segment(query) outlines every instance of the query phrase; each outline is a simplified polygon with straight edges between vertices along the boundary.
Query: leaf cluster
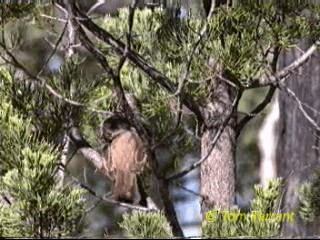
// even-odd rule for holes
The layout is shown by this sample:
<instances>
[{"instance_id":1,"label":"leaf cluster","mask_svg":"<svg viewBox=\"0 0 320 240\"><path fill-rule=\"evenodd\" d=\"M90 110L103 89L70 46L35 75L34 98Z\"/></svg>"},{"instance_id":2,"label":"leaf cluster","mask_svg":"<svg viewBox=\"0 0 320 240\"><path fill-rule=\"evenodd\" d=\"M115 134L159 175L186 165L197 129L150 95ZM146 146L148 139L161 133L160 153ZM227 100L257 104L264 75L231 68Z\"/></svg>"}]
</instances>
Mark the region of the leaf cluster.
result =
<instances>
[{"instance_id":1,"label":"leaf cluster","mask_svg":"<svg viewBox=\"0 0 320 240\"><path fill-rule=\"evenodd\" d=\"M320 170L318 169L317 169L314 174L313 179L307 183L303 184L300 189L299 200L299 214L302 219L306 222L312 222L320 218L320 203L319 205L320 200Z\"/></svg>"},{"instance_id":2,"label":"leaf cluster","mask_svg":"<svg viewBox=\"0 0 320 240\"><path fill-rule=\"evenodd\" d=\"M0 95L3 100L0 104L0 164L1 168L0 187L0 196L6 196L10 203L3 203L0 207L0 237L57 237L75 235L78 228L79 220L83 215L84 210L83 191L77 187L72 185L68 185L61 188L59 184L60 179L57 177L57 173L61 156L58 150L50 145L34 133L32 122L29 118L24 118L16 111L12 105L11 96L7 95L5 91L0 91ZM1 84L10 80L10 73L1 68Z\"/></svg>"},{"instance_id":3,"label":"leaf cluster","mask_svg":"<svg viewBox=\"0 0 320 240\"><path fill-rule=\"evenodd\" d=\"M127 236L133 238L169 238L173 236L171 230L171 228L165 217L162 213L148 213L136 211L131 214L124 214L123 219L121 223L119 223L120 227L124 230Z\"/></svg>"},{"instance_id":4,"label":"leaf cluster","mask_svg":"<svg viewBox=\"0 0 320 240\"><path fill-rule=\"evenodd\" d=\"M280 185L281 181L279 179L270 181L268 186L265 190L260 186L256 185L254 188L255 196L254 200L252 202L250 211L246 213L241 212L241 210L237 208L231 209L230 213L240 216L241 214L245 214L243 218L239 217L233 221L224 217L222 213L217 209L219 215L216 221L209 222L205 221L202 224L203 237L209 238L226 237L278 237L280 234L280 224L275 218L271 218L264 221L258 220L256 215L254 215L255 212L265 214L275 214L279 213L277 207L280 195Z\"/></svg>"}]
</instances>

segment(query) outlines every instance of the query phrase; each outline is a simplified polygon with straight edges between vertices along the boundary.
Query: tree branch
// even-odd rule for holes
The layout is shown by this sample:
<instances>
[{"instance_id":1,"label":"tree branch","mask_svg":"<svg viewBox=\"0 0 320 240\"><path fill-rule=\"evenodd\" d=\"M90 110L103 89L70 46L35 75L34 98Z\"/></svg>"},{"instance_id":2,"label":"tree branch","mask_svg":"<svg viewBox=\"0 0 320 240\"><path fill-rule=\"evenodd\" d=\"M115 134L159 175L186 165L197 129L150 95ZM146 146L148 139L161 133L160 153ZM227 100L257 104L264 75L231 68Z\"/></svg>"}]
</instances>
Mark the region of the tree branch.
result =
<instances>
[{"instance_id":1,"label":"tree branch","mask_svg":"<svg viewBox=\"0 0 320 240\"><path fill-rule=\"evenodd\" d=\"M48 90L48 92L56 98L66 103L79 108L83 108L85 110L96 114L100 114L108 116L113 115L113 113L109 111L94 109L88 107L84 104L71 100L61 95L61 94L48 84L47 84L45 80L32 74L23 64L19 62L13 54L7 49L5 45L3 45L0 41L0 46L10 58L12 62L12 63L9 64L14 64L14 66L23 71L29 78L34 80L38 85L43 86Z\"/></svg>"},{"instance_id":2,"label":"tree branch","mask_svg":"<svg viewBox=\"0 0 320 240\"><path fill-rule=\"evenodd\" d=\"M306 119L318 132L320 131L320 127L316 122L306 111L303 106L303 104L293 91L284 84L286 83L281 83L280 85L280 89L284 89L288 94L288 95L296 101L298 105L298 107L300 111Z\"/></svg>"},{"instance_id":3,"label":"tree branch","mask_svg":"<svg viewBox=\"0 0 320 240\"><path fill-rule=\"evenodd\" d=\"M72 14L71 7L68 2L67 0L64 0L65 5L66 9L65 17L67 21L66 23L63 31L60 38L58 40L56 46L44 66L46 66L50 59L54 54L67 28L67 36L68 44L66 47L65 52L65 58L67 62L74 54L74 49L69 46L74 45L76 40L75 35L75 27L71 21ZM60 163L65 166L67 166L67 159L69 154L71 150L71 141L68 135L68 133L64 132L63 142L63 146ZM61 170L58 173L60 177L60 185L63 186L64 184L65 176L65 172ZM65 120L66 125L70 126L74 125L75 120L73 116ZM74 91L72 87L71 86L69 91L71 96L73 95ZM74 111L74 108L69 109L71 113ZM37 74L37 78L38 77L42 70ZM64 81L64 79L61 80Z\"/></svg>"},{"instance_id":4,"label":"tree branch","mask_svg":"<svg viewBox=\"0 0 320 240\"><path fill-rule=\"evenodd\" d=\"M79 180L71 175L66 169L62 169L68 174L68 176L72 178L73 181L77 183L80 187L86 190L92 195L100 200L105 202L111 204L127 208L131 209L136 210L147 212L156 212L160 211L158 209L148 208L142 206L129 204L117 201L100 195L93 190L88 186L83 183Z\"/></svg>"},{"instance_id":5,"label":"tree branch","mask_svg":"<svg viewBox=\"0 0 320 240\"><path fill-rule=\"evenodd\" d=\"M95 36L106 43L110 45L115 49L116 53L121 56L125 53L126 45L122 41L118 40L105 30L101 28L97 25L90 19L80 11L76 5L76 1L74 1L73 6L73 10L76 17L75 19L78 24L85 27L87 29ZM128 48L127 55L127 59L131 61L131 63L135 65L153 80L168 91L173 94L177 91L177 86L171 82L168 78L152 66L140 55L136 52ZM193 98L185 93L182 93L183 104L193 112L197 116L199 120L202 120L202 112L198 105L194 102Z\"/></svg>"},{"instance_id":6,"label":"tree branch","mask_svg":"<svg viewBox=\"0 0 320 240\"><path fill-rule=\"evenodd\" d=\"M98 152L92 148L90 144L86 141L77 127L72 127L68 132L69 137L72 141L77 149L82 153L85 158L89 161L102 173L104 173L104 157Z\"/></svg>"},{"instance_id":7,"label":"tree branch","mask_svg":"<svg viewBox=\"0 0 320 240\"><path fill-rule=\"evenodd\" d=\"M256 116L261 113L270 102L271 101L276 89L276 86L271 85L267 94L263 101L250 113L241 119L241 121L237 124L236 129L236 138L238 138L242 130L248 122L254 118Z\"/></svg>"},{"instance_id":8,"label":"tree branch","mask_svg":"<svg viewBox=\"0 0 320 240\"><path fill-rule=\"evenodd\" d=\"M198 167L205 161L207 160L214 148L220 136L224 130L232 116L233 116L235 109L242 95L242 90L237 89L237 95L231 107L230 111L222 123L219 127L212 141L209 145L210 145L210 147L207 154L202 158L184 170L171 176L166 178L167 181L171 181L182 177L186 175L193 170Z\"/></svg>"},{"instance_id":9,"label":"tree branch","mask_svg":"<svg viewBox=\"0 0 320 240\"><path fill-rule=\"evenodd\" d=\"M79 34L79 37L81 42L85 47L98 61L103 68L109 75L112 79L117 90L119 95L119 99L121 106L125 112L126 116L130 119L128 120L133 123L136 129L141 137L148 142L150 142L150 138L147 133L145 129L142 126L136 119L132 110L125 96L124 91L122 87L121 81L119 73L115 73L115 72L111 67L105 57L103 53L97 48L94 45L90 40L82 28L82 26L79 26L78 30Z\"/></svg>"},{"instance_id":10,"label":"tree branch","mask_svg":"<svg viewBox=\"0 0 320 240\"><path fill-rule=\"evenodd\" d=\"M246 89L253 88L255 88L267 86L272 84L276 86L278 82L289 77L293 72L306 63L311 56L315 53L318 48L320 44L320 40L317 40L306 52L289 65L281 70L271 75L267 74L259 79L254 80L250 85L246 87Z\"/></svg>"}]
</instances>

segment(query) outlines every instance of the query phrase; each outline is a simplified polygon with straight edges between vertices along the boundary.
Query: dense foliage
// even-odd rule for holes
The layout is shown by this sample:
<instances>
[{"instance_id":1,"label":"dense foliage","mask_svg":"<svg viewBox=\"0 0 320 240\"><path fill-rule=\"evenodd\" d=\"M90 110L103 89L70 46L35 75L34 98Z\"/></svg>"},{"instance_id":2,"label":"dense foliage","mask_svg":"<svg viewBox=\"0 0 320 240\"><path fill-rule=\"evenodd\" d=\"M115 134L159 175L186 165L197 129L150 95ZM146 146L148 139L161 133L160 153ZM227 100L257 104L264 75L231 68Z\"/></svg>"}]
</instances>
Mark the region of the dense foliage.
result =
<instances>
[{"instance_id":1,"label":"dense foliage","mask_svg":"<svg viewBox=\"0 0 320 240\"><path fill-rule=\"evenodd\" d=\"M0 194L7 199L7 203L0 205L0 236L5 237L56 237L73 235L79 231L78 227L78 222L83 215L84 207L83 191L78 187L71 184L64 186L59 185L60 180L57 176L60 155L56 148L53 147L45 141L40 139L38 135L34 133L30 119L24 119L13 107L12 102L2 87L0 93L2 100L0 104L0 126L1 130L0 135L0 162L2 175L0 179ZM7 71L1 68L1 86L13 80Z\"/></svg>"},{"instance_id":2,"label":"dense foliage","mask_svg":"<svg viewBox=\"0 0 320 240\"><path fill-rule=\"evenodd\" d=\"M87 109L99 109L114 111L118 105L113 93L114 86L109 76L85 73L85 58L80 54L68 59L56 73L41 74L28 68L35 78L20 77L21 70L18 66L2 68L0 72L0 193L7 200L0 205L0 237L51 237L74 236L81 232L80 223L85 212L84 191L75 186L72 182L62 186L58 174L65 133L70 124L70 119L76 119L94 146L99 144L96 135L96 130L103 117ZM130 44L132 48L151 64L168 77L172 83L182 87L182 91L194 97L200 105L205 103L210 95L210 85L218 72L216 66L221 64L229 74L232 83L245 88L264 74L272 72L270 54L271 47L280 49L293 48L301 37L319 38L319 25L313 14L317 16L318 8L311 8L311 17L303 16L300 11L291 5L280 8L272 4L261 4L249 3L230 8L222 8L216 11L213 17L207 22L197 16L184 17L160 10L135 10ZM180 101L183 97L182 93L170 94L149 79L135 66L127 62L122 66L120 76L125 90L135 96L140 104L142 119L151 132L156 144L170 133L173 135L166 139L175 159L181 159L189 151L199 151L199 140L196 136L196 118L190 113L184 115L182 124L177 125ZM266 237L279 236L280 225L277 221L257 222L249 217L244 221L227 222L219 221L203 223L203 237L237 237L241 236ZM124 216L120 227L131 237L172 237L169 225L162 214L146 213L139 212ZM250 212L257 211L264 213L278 213L277 207L280 191L280 181L270 182L269 188L265 190L259 187L255 188L256 197L252 203ZM36 22L37 31L43 27L36 10L29 16L28 11L34 10L35 6L31 5L23 8L2 7L3 13L7 13L7 18L1 20L5 31L16 21ZM98 24L111 33L118 39L128 43L127 36L129 30L128 17L130 12L126 9L122 9L117 17L110 18L106 21L97 20ZM310 207L318 212L318 195L307 187L303 190L306 200L302 200L302 214L312 219L319 213L311 213ZM99 42L95 43L105 55L111 66L116 69L121 58L110 47ZM5 38L14 52L24 36L16 35L12 29ZM80 103L88 107L75 107L60 98L66 98ZM46 84L55 88L60 97L49 92ZM241 209L235 208L232 212L240 214ZM319 181L311 186L316 190ZM207 29L206 33L201 33L203 29Z\"/></svg>"}]
</instances>

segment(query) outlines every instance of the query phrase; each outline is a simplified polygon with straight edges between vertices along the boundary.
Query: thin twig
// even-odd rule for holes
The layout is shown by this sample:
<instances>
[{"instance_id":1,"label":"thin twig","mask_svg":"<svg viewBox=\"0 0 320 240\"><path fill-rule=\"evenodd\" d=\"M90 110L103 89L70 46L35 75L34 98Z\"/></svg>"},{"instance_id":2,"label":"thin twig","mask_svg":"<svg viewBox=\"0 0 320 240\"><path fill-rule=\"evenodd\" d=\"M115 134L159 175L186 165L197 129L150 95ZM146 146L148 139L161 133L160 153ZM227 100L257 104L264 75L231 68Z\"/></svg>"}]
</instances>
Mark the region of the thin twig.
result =
<instances>
[{"instance_id":1,"label":"thin twig","mask_svg":"<svg viewBox=\"0 0 320 240\"><path fill-rule=\"evenodd\" d=\"M127 42L125 50L121 58L120 59L118 66L117 71L118 76L120 76L120 73L123 66L127 58L128 49L129 50L131 50L131 48L132 32L134 20L134 16L135 12L138 2L137 0L132 0L132 3L129 8L129 15L128 20L129 32L126 34L127 38Z\"/></svg>"},{"instance_id":2,"label":"thin twig","mask_svg":"<svg viewBox=\"0 0 320 240\"><path fill-rule=\"evenodd\" d=\"M47 84L45 80L32 74L26 67L21 64L11 52L1 43L0 42L0 46L6 53L10 58L12 62L8 61L3 57L1 56L2 58L11 64L20 69L31 79L33 79L35 83L42 87L44 86L48 91L48 92L56 98L66 103L76 107L81 108L89 112L96 114L100 114L108 116L115 114L113 112L89 108L84 104L71 100L63 96L56 90L48 84Z\"/></svg>"},{"instance_id":3,"label":"thin twig","mask_svg":"<svg viewBox=\"0 0 320 240\"><path fill-rule=\"evenodd\" d=\"M1 193L1 196L4 201L9 205L13 204L12 203L10 200L5 194Z\"/></svg>"},{"instance_id":4,"label":"thin twig","mask_svg":"<svg viewBox=\"0 0 320 240\"><path fill-rule=\"evenodd\" d=\"M41 69L37 74L36 76L39 77L44 70L47 66L49 62L54 55L57 51L60 44L67 29L67 27L69 23L67 20L62 31L57 41L54 45L54 47L52 51L44 64Z\"/></svg>"},{"instance_id":5,"label":"thin twig","mask_svg":"<svg viewBox=\"0 0 320 240\"><path fill-rule=\"evenodd\" d=\"M298 106L298 107L300 111L306 119L316 130L316 131L320 131L320 127L312 117L308 114L304 108L302 103L295 93L282 82L280 85L280 89L284 89L288 94L291 97L297 102Z\"/></svg>"},{"instance_id":6,"label":"thin twig","mask_svg":"<svg viewBox=\"0 0 320 240\"><path fill-rule=\"evenodd\" d=\"M182 77L179 82L178 88L177 91L172 95L175 96L180 95L181 92L184 84L185 82L188 78L190 71L193 58L198 49L198 48L203 40L204 40L205 35L207 32L209 21L211 19L214 9L214 4L212 4L210 8L210 10L205 23L198 36L198 38L195 44L194 45L192 50L190 54L188 54L188 60L187 62L185 71Z\"/></svg>"},{"instance_id":7,"label":"thin twig","mask_svg":"<svg viewBox=\"0 0 320 240\"><path fill-rule=\"evenodd\" d=\"M47 18L53 20L57 20L55 21L66 23L67 21L67 20L56 17L51 16L44 14L40 14L40 17Z\"/></svg>"},{"instance_id":8,"label":"thin twig","mask_svg":"<svg viewBox=\"0 0 320 240\"><path fill-rule=\"evenodd\" d=\"M203 198L205 197L200 194L192 190L185 187L180 183L175 183L175 185L185 191L201 198Z\"/></svg>"},{"instance_id":9,"label":"thin twig","mask_svg":"<svg viewBox=\"0 0 320 240\"><path fill-rule=\"evenodd\" d=\"M93 211L102 201L102 199L98 199L93 205L85 210L85 214L87 214Z\"/></svg>"}]
</instances>

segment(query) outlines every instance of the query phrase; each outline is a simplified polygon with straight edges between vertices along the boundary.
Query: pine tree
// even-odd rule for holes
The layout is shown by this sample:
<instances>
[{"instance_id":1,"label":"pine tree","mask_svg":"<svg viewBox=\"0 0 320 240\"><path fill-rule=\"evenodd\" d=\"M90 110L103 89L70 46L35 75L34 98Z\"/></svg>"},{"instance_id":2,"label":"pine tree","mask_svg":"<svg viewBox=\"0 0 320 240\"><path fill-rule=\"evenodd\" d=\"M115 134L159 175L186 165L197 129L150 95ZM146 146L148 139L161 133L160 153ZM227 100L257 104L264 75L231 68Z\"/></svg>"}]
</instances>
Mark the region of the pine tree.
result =
<instances>
[{"instance_id":1,"label":"pine tree","mask_svg":"<svg viewBox=\"0 0 320 240\"><path fill-rule=\"evenodd\" d=\"M93 21L80 11L75 1L65 1L64 6L70 17L64 19L69 37L65 42L67 46L59 49L59 37L47 62L58 49L65 58L63 65L57 72L48 74L43 69L48 67L41 64L40 69L27 68L6 43L0 42L6 66L1 73L1 94L5 100L1 105L1 142L0 155L2 175L0 189L6 200L0 215L4 224L0 226L0 233L4 236L14 236L55 237L76 234L78 221L84 215L83 191L66 180L67 162L60 159L72 158L74 148L78 148L95 165L105 175L103 154L95 147L102 144L96 130L103 121L106 115L121 112L146 142L152 158L148 170L140 175L143 189L151 198L154 190L157 194L155 200L162 200L163 212L173 232L169 231L162 215L143 214L125 215L122 227L131 236L183 236L169 193L169 185L197 167L201 170L202 215L215 208L229 210L235 206L235 153L237 137L247 122L267 106L268 100L263 101L252 113L237 121L237 108L243 94L248 89L270 86L269 95L273 94L275 87L303 64L314 51L318 42L295 63L283 69L277 69L278 57L283 49L291 48L303 35L318 39L319 26L312 24L314 19L301 15L301 11L307 7L317 13L318 9L305 5L298 9L290 3L279 8L271 3L253 3L249 1L231 7L222 5L207 12L207 19L192 15L186 18L180 16L179 11L139 10L132 7L120 11L118 16L104 21L100 19ZM169 175L162 171L154 150L160 143L170 146L175 166L182 164L179 160L189 151L201 151L201 160L183 171ZM27 14L30 10L2 7L2 11L10 12L3 23L5 33L12 24L24 20L29 24L38 23L37 27L49 27L39 21L39 11L51 11L46 8L31 6L32 14ZM279 182L275 182L266 192L256 188L257 198L252 208L268 212L273 209L278 195ZM256 236L275 236L279 227L277 223L263 225L268 230L253 232L250 221L242 228L236 227L226 234L238 235L244 228L247 232L243 235ZM93 64L100 63L99 74L93 74L84 66L81 52L69 54L78 43L87 49ZM80 129L82 145L72 145L70 139L75 139L70 132L71 126ZM19 36L15 39L14 31L9 31L3 39L10 40L10 46L19 47ZM205 236L227 235L224 233L215 233L208 225L203 232ZM137 106L130 105L130 94L138 102ZM107 199L111 203L134 208L138 206L127 205ZM154 226L154 232L144 231L147 226ZM150 183L149 178L156 180L158 185ZM72 36L77 36L77 41L71 41ZM144 230L139 231L139 220ZM62 170L64 174L57 174Z\"/></svg>"},{"instance_id":2,"label":"pine tree","mask_svg":"<svg viewBox=\"0 0 320 240\"><path fill-rule=\"evenodd\" d=\"M71 184L63 187L59 187L56 173L59 167L58 160L60 156L59 151L33 132L32 125L30 119L24 119L14 108L10 97L6 92L8 85L14 81L7 70L1 69L1 88L0 95L2 100L0 104L0 125L1 129L0 138L0 155L1 171L2 175L0 179L0 194L4 200L0 207L0 237L36 237L45 238L69 236L77 234L78 228L78 223L82 216L84 211L84 205L83 190L76 186Z\"/></svg>"}]
</instances>

